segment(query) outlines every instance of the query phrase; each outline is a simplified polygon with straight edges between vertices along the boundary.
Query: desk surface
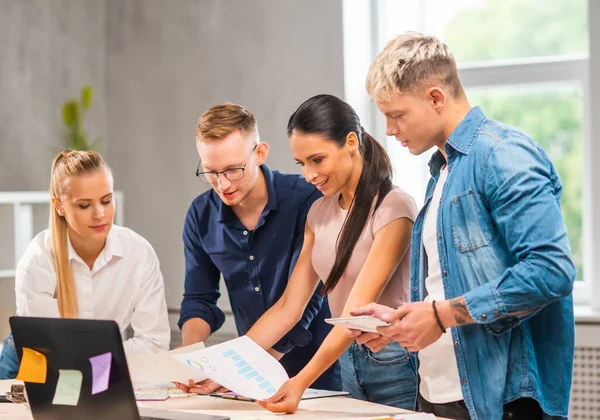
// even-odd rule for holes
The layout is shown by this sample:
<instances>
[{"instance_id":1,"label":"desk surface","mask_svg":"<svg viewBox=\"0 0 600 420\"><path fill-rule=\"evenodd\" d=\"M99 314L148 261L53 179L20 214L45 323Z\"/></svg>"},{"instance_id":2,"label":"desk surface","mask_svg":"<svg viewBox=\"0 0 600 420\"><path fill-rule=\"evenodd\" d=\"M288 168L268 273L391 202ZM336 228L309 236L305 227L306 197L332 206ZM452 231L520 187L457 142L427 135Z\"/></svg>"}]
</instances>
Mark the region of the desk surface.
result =
<instances>
[{"instance_id":1,"label":"desk surface","mask_svg":"<svg viewBox=\"0 0 600 420\"><path fill-rule=\"evenodd\" d=\"M195 396L187 398L173 398L165 401L155 402L139 402L138 406L203 414L217 414L229 416L234 420L253 420L282 419L281 415L270 413L254 403L224 399L206 396ZM333 397L320 399L302 401L297 412L292 419L367 419L384 415L409 413L409 411L402 410L345 397ZM2 403L0 407L0 420L32 420L29 409L23 404L14 404ZM0 380L0 394L10 390L10 385L18 381L12 381Z\"/></svg>"}]
</instances>

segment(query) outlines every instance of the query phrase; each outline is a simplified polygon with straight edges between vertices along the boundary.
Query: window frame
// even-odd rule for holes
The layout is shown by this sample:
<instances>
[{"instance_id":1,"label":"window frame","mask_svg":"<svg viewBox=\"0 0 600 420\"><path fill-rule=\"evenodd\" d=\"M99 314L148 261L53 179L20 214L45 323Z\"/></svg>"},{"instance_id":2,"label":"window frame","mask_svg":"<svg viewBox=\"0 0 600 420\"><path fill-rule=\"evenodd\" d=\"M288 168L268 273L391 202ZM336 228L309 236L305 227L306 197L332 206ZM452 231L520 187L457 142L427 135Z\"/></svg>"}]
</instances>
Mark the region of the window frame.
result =
<instances>
[{"instance_id":1,"label":"window frame","mask_svg":"<svg viewBox=\"0 0 600 420\"><path fill-rule=\"evenodd\" d=\"M583 259L585 278L575 282L573 296L575 304L590 307L594 310L600 310L600 280L597 275L600 271L600 222L593 219L593 209L600 209L600 165L593 165L593 155L600 156L600 142L593 143L593 133L600 133L600 106L591 101L591 97L600 97L600 77L590 81L589 74L600 74L600 2L588 1L590 55L580 54L472 62L459 65L459 74L465 90L473 88L553 85L561 83L579 84L582 92L582 163L582 209ZM366 74L371 61L387 40L385 22L381 17L386 15L382 3L377 0L343 0L344 56L344 76L345 98L359 113L364 127L377 138L381 140L389 151L395 149L391 144L394 140L385 136L385 120L368 96L364 87ZM429 178L426 163L429 153L413 159L420 159L419 163L423 169L418 176ZM425 21L421 18L412 29L424 31ZM419 179L421 187L428 181ZM415 197L420 206L422 202L421 197Z\"/></svg>"}]
</instances>

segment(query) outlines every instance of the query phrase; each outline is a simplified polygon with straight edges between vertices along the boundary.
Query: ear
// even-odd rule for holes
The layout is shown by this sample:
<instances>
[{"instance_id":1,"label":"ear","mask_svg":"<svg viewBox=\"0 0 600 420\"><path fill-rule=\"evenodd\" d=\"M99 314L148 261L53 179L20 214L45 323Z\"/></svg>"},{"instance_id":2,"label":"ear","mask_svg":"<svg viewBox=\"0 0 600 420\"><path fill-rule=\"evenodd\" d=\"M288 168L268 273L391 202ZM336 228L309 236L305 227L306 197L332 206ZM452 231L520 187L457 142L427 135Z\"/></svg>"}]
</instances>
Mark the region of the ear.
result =
<instances>
[{"instance_id":1,"label":"ear","mask_svg":"<svg viewBox=\"0 0 600 420\"><path fill-rule=\"evenodd\" d=\"M346 143L345 145L351 153L355 152L359 147L359 142L358 137L356 133L352 131L352 132L348 133L347 137L346 138Z\"/></svg>"},{"instance_id":2,"label":"ear","mask_svg":"<svg viewBox=\"0 0 600 420\"><path fill-rule=\"evenodd\" d=\"M269 151L269 147L267 143L263 142L260 142L257 147L256 151L255 152L257 155L257 165L259 166L263 164L267 159Z\"/></svg>"},{"instance_id":3,"label":"ear","mask_svg":"<svg viewBox=\"0 0 600 420\"><path fill-rule=\"evenodd\" d=\"M441 112L444 108L446 104L446 95L444 90L440 87L432 87L427 90L426 95L426 99L430 102L432 106L437 112Z\"/></svg>"},{"instance_id":4,"label":"ear","mask_svg":"<svg viewBox=\"0 0 600 420\"><path fill-rule=\"evenodd\" d=\"M55 209L55 210L59 216L64 216L64 210L62 204L58 198L54 196L51 199L51 204Z\"/></svg>"}]
</instances>

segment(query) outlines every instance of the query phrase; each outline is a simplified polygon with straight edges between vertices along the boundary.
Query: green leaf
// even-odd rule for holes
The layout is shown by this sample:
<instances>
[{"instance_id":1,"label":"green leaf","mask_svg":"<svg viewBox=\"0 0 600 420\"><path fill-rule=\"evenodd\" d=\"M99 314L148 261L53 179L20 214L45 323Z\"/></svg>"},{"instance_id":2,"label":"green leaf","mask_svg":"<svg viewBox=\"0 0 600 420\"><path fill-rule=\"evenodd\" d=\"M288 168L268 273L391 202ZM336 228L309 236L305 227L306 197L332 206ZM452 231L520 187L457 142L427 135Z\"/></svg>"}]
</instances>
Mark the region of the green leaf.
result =
<instances>
[{"instance_id":1,"label":"green leaf","mask_svg":"<svg viewBox=\"0 0 600 420\"><path fill-rule=\"evenodd\" d=\"M64 124L68 127L72 126L79 118L79 106L75 100L69 100L63 105L62 112L62 119Z\"/></svg>"},{"instance_id":2,"label":"green leaf","mask_svg":"<svg viewBox=\"0 0 600 420\"><path fill-rule=\"evenodd\" d=\"M91 106L93 98L93 89L90 85L86 85L81 88L81 103L84 109L88 110Z\"/></svg>"}]
</instances>

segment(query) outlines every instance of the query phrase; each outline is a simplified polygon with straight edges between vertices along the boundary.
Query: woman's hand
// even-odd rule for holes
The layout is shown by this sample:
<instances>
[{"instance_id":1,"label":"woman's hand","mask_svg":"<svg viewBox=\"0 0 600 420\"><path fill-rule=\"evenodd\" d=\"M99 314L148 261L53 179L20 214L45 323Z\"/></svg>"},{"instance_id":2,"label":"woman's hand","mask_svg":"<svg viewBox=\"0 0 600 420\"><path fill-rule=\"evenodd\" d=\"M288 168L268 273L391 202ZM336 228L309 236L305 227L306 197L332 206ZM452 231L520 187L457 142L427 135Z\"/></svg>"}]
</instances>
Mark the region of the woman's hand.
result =
<instances>
[{"instance_id":1,"label":"woman's hand","mask_svg":"<svg viewBox=\"0 0 600 420\"><path fill-rule=\"evenodd\" d=\"M279 390L271 397L263 401L256 401L260 406L272 412L292 414L296 412L306 387L300 383L296 376L285 382Z\"/></svg>"}]
</instances>

